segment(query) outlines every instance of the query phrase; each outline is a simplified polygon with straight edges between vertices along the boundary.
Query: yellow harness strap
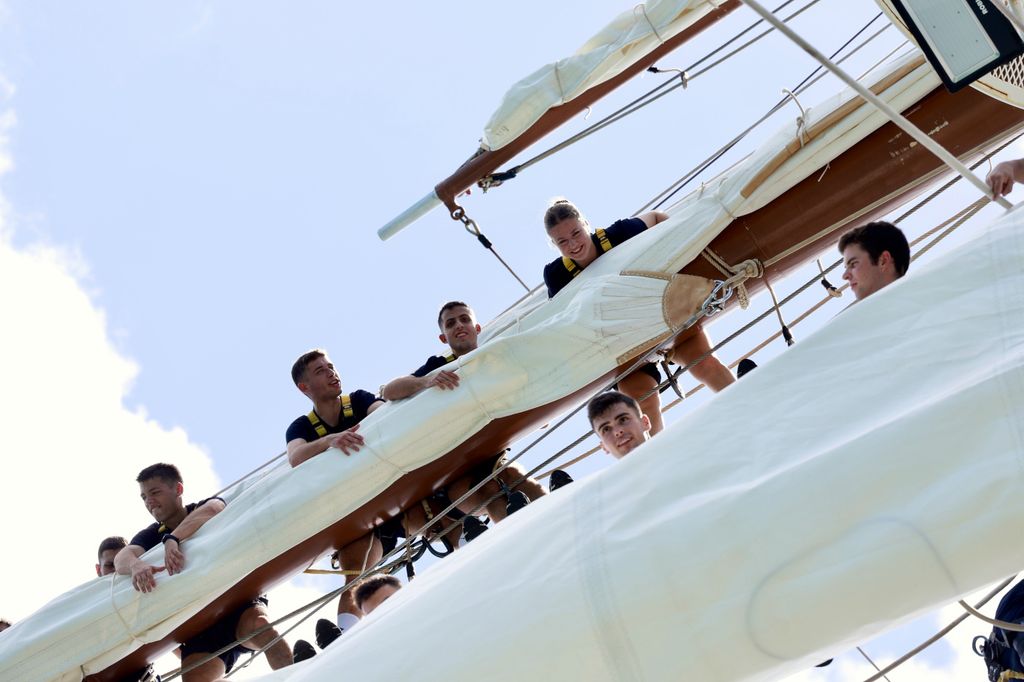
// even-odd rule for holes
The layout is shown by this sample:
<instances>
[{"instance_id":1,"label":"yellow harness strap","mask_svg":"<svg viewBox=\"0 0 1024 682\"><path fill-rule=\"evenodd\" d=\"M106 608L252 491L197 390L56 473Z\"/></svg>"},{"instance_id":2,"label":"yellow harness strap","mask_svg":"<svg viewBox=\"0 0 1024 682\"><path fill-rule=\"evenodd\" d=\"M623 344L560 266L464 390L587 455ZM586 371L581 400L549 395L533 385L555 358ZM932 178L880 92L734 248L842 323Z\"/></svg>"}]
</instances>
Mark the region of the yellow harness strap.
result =
<instances>
[{"instance_id":1,"label":"yellow harness strap","mask_svg":"<svg viewBox=\"0 0 1024 682\"><path fill-rule=\"evenodd\" d=\"M322 438L328 434L326 427L322 423L314 409L307 416L317 435ZM342 409L342 414L343 418L350 418L354 416L354 412L351 399L348 394L343 394L340 398Z\"/></svg>"},{"instance_id":2,"label":"yellow harness strap","mask_svg":"<svg viewBox=\"0 0 1024 682\"><path fill-rule=\"evenodd\" d=\"M1007 682L1011 680L1024 680L1024 674L1013 671L1006 671L1002 672L999 678L999 682Z\"/></svg>"},{"instance_id":3,"label":"yellow harness strap","mask_svg":"<svg viewBox=\"0 0 1024 682\"><path fill-rule=\"evenodd\" d=\"M603 253L613 248L603 228L595 229L595 234L598 238ZM563 256L562 262L567 271L571 273L572 277L576 277L581 271L573 260Z\"/></svg>"}]
</instances>

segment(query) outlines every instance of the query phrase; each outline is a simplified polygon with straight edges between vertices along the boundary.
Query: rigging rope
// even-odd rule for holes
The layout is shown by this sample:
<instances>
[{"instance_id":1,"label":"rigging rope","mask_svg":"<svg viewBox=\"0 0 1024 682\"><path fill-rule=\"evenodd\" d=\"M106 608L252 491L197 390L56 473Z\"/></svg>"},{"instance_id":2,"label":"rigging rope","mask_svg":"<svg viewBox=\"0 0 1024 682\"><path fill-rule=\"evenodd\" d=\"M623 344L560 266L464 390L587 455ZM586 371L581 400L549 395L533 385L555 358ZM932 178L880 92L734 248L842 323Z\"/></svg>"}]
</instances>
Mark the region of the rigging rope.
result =
<instances>
[{"instance_id":1,"label":"rigging rope","mask_svg":"<svg viewBox=\"0 0 1024 682\"><path fill-rule=\"evenodd\" d=\"M813 277L793 293L780 301L773 300L773 305L752 322L731 335L695 361L682 368L678 369L640 400L644 399L656 391L662 391L680 375L765 318L818 281L842 264L842 258L823 269L819 264L820 274ZM915 246L936 233L942 231L940 235L912 255L911 262L915 261L975 215L989 203L986 198L979 198L943 222L920 235L910 242L910 246ZM754 354L786 334L780 329L728 366L734 369L741 360ZM830 293L793 320L789 326L794 327L836 297ZM564 469L576 464L601 450L598 445L558 467ZM894 221L898 223L937 196L953 183L949 183L938 192L934 193ZM680 398L669 403L661 410L663 414L684 401ZM705 387L699 384L684 395L689 398ZM592 435L591 431L574 441L570 449ZM990 154L995 154L1024 135L1023 133ZM849 285L845 284L835 290L840 293L846 290ZM552 470L539 475L542 479L551 474ZM975 166L987 161L984 157Z\"/></svg>"},{"instance_id":2,"label":"rigging rope","mask_svg":"<svg viewBox=\"0 0 1024 682\"><path fill-rule=\"evenodd\" d=\"M649 209L657 209L661 207L694 179L705 171L753 131L784 107L789 100L788 96L781 99L756 121L659 194L650 200L635 213L638 214ZM798 95L807 90L827 75L827 71L822 66L818 66L791 91ZM892 24L886 24L836 62L840 64L853 56L892 26ZM871 26L876 21L884 15L880 12L831 54L833 59L842 52Z\"/></svg>"},{"instance_id":3,"label":"rigging rope","mask_svg":"<svg viewBox=\"0 0 1024 682\"><path fill-rule=\"evenodd\" d=\"M514 178L522 171L612 124L653 103L662 97L679 88L686 88L689 82L752 45L776 29L769 29L722 58L695 74L688 76L688 69L681 70L679 77L675 77L662 83L603 118L557 144L506 171L493 174L481 180L481 187L485 189L502 184L504 180ZM694 68L727 47L749 31L761 24L764 20L758 20L689 67ZM819 2L821 0L812 0L783 20L788 21L796 17ZM780 11L796 0L788 0L774 10Z\"/></svg>"},{"instance_id":4,"label":"rigging rope","mask_svg":"<svg viewBox=\"0 0 1024 682\"><path fill-rule=\"evenodd\" d=\"M871 677L867 678L864 682L876 682L881 679L888 673L895 669L944 637L968 617L968 612L959 616L948 624L937 633L903 655ZM985 596L976 604L976 608L982 607L1012 582L1016 576L1012 576L1004 581Z\"/></svg>"},{"instance_id":5,"label":"rigging rope","mask_svg":"<svg viewBox=\"0 0 1024 682\"><path fill-rule=\"evenodd\" d=\"M1013 206L1001 196L995 196L990 188L951 153L932 139L928 135L881 98L862 85L771 13L756 0L741 0L749 7L766 19L804 51L828 69L879 111L885 114L888 119L923 147L939 158L945 164L966 178L985 196L1008 210Z\"/></svg>"}]
</instances>

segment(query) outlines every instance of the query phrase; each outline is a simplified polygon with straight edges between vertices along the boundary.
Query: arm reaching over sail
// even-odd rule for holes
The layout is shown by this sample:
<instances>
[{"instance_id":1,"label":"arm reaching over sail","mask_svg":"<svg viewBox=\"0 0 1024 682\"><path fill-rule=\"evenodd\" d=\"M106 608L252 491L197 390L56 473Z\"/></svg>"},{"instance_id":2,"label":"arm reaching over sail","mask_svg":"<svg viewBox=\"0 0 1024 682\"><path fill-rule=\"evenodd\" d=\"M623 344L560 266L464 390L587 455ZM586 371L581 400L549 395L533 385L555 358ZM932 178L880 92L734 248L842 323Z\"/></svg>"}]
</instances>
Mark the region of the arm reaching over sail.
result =
<instances>
[{"instance_id":1,"label":"arm reaching over sail","mask_svg":"<svg viewBox=\"0 0 1024 682\"><path fill-rule=\"evenodd\" d=\"M1024 158L1001 162L996 165L986 178L986 181L992 190L995 197L1005 196L1009 194L1015 183L1024 182Z\"/></svg>"}]
</instances>

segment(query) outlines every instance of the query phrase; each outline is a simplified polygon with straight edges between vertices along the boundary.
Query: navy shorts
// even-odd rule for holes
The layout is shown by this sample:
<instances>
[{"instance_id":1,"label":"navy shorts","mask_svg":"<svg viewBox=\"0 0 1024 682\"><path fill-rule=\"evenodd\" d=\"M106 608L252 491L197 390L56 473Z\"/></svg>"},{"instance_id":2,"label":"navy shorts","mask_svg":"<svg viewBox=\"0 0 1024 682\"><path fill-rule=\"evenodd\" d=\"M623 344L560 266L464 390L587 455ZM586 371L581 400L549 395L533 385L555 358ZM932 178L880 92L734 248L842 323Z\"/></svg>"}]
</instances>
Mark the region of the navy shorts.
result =
<instances>
[{"instance_id":1,"label":"navy shorts","mask_svg":"<svg viewBox=\"0 0 1024 682\"><path fill-rule=\"evenodd\" d=\"M374 533L382 543L383 552L385 555L391 552L397 545L399 539L407 537L402 521L402 517L396 517L383 522L374 528Z\"/></svg>"},{"instance_id":2,"label":"navy shorts","mask_svg":"<svg viewBox=\"0 0 1024 682\"><path fill-rule=\"evenodd\" d=\"M661 373L656 363L646 363L636 369L633 373L641 373L646 374L652 378L659 386L662 381ZM615 390L619 390L619 386L617 382L613 387Z\"/></svg>"},{"instance_id":3,"label":"navy shorts","mask_svg":"<svg viewBox=\"0 0 1024 682\"><path fill-rule=\"evenodd\" d=\"M205 630L181 645L182 660L193 654L202 654L209 655L219 650L237 639L237 628L243 613L253 606L267 606L269 602L264 594L240 607L234 612L218 621ZM218 656L225 665L225 673L230 672L240 656L249 650L243 644L239 644Z\"/></svg>"}]
</instances>

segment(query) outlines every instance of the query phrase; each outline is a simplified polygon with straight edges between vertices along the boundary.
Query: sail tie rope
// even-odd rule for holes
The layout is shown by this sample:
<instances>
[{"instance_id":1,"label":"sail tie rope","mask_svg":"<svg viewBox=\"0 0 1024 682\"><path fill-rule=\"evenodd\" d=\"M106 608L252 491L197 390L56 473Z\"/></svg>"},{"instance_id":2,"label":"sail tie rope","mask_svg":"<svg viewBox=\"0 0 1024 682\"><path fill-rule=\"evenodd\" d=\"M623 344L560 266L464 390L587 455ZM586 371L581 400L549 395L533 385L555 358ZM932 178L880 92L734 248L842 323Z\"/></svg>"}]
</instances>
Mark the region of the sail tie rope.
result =
<instances>
[{"instance_id":1,"label":"sail tie rope","mask_svg":"<svg viewBox=\"0 0 1024 682\"><path fill-rule=\"evenodd\" d=\"M664 40L655 26L651 21L646 10L646 3L640 3L634 7L634 16L637 16L637 9L641 10L643 17L660 43L664 43Z\"/></svg>"},{"instance_id":2,"label":"sail tie rope","mask_svg":"<svg viewBox=\"0 0 1024 682\"><path fill-rule=\"evenodd\" d=\"M747 6L767 20L796 45L830 71L910 137L949 167L964 177L986 197L1008 210L1013 207L1004 197L994 195L992 190L957 158L899 112L892 106L844 71L840 66L824 55L756 0L742 0Z\"/></svg>"},{"instance_id":3,"label":"sail tie rope","mask_svg":"<svg viewBox=\"0 0 1024 682\"><path fill-rule=\"evenodd\" d=\"M757 120L683 176L649 201L636 212L639 213L650 208L658 209L684 188L695 178L705 171L753 131L757 129L786 104L789 98L784 98L779 101ZM820 66L811 71L793 90L797 94L804 92L826 76L828 72ZM891 27L892 23L887 23L852 49L849 53L838 59L836 63L841 64L855 55ZM833 53L830 57L835 58L848 47L876 21L884 15L880 12Z\"/></svg>"},{"instance_id":4,"label":"sail tie rope","mask_svg":"<svg viewBox=\"0 0 1024 682\"><path fill-rule=\"evenodd\" d=\"M478 183L483 189L500 185L498 178L507 179L516 177L517 173L576 143L627 116L649 105L679 87L685 88L690 79L707 72L771 33L775 29L769 29L691 76L689 70L701 64L730 45L752 29L761 24L764 20L758 20L694 63L690 68L681 71L680 81L676 83L674 78L658 85L590 126L505 172L492 174L482 179ZM785 18L784 21L789 21L821 1L811 0L806 5ZM780 11L796 0L786 0L774 10ZM560 93L564 102L564 93L559 82ZM556 64L556 78L558 77Z\"/></svg>"},{"instance_id":5,"label":"sail tie rope","mask_svg":"<svg viewBox=\"0 0 1024 682\"><path fill-rule=\"evenodd\" d=\"M117 606L114 596L114 585L116 578L110 580L110 599L114 612L132 641L137 643L141 646L147 643L146 642L137 637L134 633Z\"/></svg>"},{"instance_id":6,"label":"sail tie rope","mask_svg":"<svg viewBox=\"0 0 1024 682\"><path fill-rule=\"evenodd\" d=\"M788 101L789 98L795 103L801 113L796 120L797 126L797 136L802 149L805 145L807 140L806 131L806 112L795 93L787 88L783 88L782 91Z\"/></svg>"},{"instance_id":7,"label":"sail tie rope","mask_svg":"<svg viewBox=\"0 0 1024 682\"><path fill-rule=\"evenodd\" d=\"M735 287L740 308L746 310L749 306L749 295L745 286L746 279L764 277L764 267L758 259L749 259L735 266L730 265L709 247L701 251L701 256L720 272L728 278L727 283Z\"/></svg>"}]
</instances>

